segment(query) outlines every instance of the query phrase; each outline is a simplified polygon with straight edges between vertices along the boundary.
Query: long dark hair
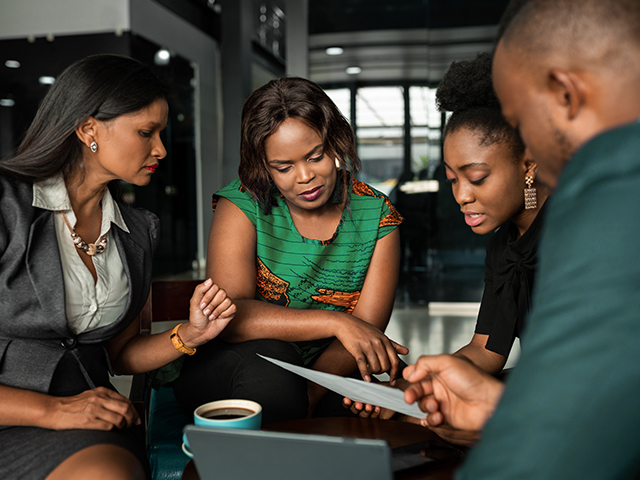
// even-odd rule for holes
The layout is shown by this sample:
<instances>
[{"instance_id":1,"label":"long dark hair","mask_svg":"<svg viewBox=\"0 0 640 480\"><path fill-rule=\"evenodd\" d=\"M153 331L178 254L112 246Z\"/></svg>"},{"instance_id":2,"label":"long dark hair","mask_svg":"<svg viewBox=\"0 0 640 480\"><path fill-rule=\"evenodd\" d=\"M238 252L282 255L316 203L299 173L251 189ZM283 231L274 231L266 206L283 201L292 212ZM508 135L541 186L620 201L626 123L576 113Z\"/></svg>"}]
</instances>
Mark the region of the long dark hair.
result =
<instances>
[{"instance_id":1,"label":"long dark hair","mask_svg":"<svg viewBox=\"0 0 640 480\"><path fill-rule=\"evenodd\" d=\"M445 74L436 91L436 102L439 110L453 112L446 124L444 130L444 137L462 128L466 128L479 134L481 145L488 146L497 143L504 143L509 145L514 159L520 160L525 151L525 147L517 131L508 124L502 115L500 105L493 88L491 72L492 64L492 55L486 52L478 54L474 60L453 62Z\"/></svg>"},{"instance_id":2,"label":"long dark hair","mask_svg":"<svg viewBox=\"0 0 640 480\"><path fill-rule=\"evenodd\" d=\"M76 62L62 72L43 100L15 155L0 162L0 174L31 182L43 180L61 172L66 176L82 167L81 143L75 132L76 127L90 116L101 121L106 121L124 114L135 112L149 105L159 98L167 99L167 90L163 82L144 64L126 56L110 54L101 54L87 57Z\"/></svg>"},{"instance_id":3,"label":"long dark hair","mask_svg":"<svg viewBox=\"0 0 640 480\"><path fill-rule=\"evenodd\" d=\"M322 139L325 154L334 156L340 161L342 169L353 172L358 171L361 164L356 149L355 135L350 125L333 102L317 84L306 79L297 77L275 79L253 92L245 101L242 112L239 176L243 186L264 206L264 212L268 214L277 201L272 192L273 185L266 166L265 142L287 118L299 119L317 132ZM346 188L345 184L336 187Z\"/></svg>"}]
</instances>

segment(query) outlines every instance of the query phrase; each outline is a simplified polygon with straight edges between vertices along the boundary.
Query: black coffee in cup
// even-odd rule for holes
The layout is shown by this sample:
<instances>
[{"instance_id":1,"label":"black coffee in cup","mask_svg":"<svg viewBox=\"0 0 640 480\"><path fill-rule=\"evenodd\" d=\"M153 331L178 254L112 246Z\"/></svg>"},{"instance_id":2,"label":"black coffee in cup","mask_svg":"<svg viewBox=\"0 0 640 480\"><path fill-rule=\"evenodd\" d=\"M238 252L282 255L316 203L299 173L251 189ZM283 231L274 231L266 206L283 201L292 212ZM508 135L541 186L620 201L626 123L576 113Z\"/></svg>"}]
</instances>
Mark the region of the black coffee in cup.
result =
<instances>
[{"instance_id":1,"label":"black coffee in cup","mask_svg":"<svg viewBox=\"0 0 640 480\"><path fill-rule=\"evenodd\" d=\"M216 408L205 411L199 414L200 416L208 419L219 420L228 420L242 418L251 415L255 413L254 411L249 409L237 407L226 407L222 408Z\"/></svg>"}]
</instances>

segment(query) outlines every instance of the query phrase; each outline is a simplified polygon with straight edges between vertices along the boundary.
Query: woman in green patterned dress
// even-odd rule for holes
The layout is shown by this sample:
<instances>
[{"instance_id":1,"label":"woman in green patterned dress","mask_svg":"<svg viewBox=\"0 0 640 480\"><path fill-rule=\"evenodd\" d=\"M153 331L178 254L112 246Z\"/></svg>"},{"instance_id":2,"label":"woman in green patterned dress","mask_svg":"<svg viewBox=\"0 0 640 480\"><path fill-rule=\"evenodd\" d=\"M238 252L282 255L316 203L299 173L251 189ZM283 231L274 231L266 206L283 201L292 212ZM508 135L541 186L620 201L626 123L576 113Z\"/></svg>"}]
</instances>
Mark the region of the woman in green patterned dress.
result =
<instances>
[{"instance_id":1,"label":"woman in green patterned dress","mask_svg":"<svg viewBox=\"0 0 640 480\"><path fill-rule=\"evenodd\" d=\"M371 379L371 374L389 372L392 382L401 375L399 355L409 352L383 334L391 314L397 283L400 257L398 224L403 220L385 195L352 177L360 166L353 130L327 95L314 83L299 77L273 80L253 93L246 101L242 113L242 133L239 178L216 193L213 200L214 216L209 237L207 273L238 306L234 321L229 324L218 341L186 360L179 379L173 385L178 399L187 410L206 402L222 398L249 398L263 404L264 423L308 416L344 415L340 397L258 358L258 353L333 374Z\"/></svg>"}]
</instances>

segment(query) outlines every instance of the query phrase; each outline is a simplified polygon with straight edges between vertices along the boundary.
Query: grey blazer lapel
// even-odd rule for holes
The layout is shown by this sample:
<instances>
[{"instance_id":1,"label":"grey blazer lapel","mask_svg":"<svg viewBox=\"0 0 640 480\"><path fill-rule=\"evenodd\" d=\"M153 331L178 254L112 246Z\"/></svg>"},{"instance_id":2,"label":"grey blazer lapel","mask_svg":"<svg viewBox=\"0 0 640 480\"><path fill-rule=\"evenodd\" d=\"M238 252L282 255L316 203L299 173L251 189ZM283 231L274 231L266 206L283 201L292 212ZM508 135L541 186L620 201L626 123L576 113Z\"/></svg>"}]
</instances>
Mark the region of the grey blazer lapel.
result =
<instances>
[{"instance_id":1,"label":"grey blazer lapel","mask_svg":"<svg viewBox=\"0 0 640 480\"><path fill-rule=\"evenodd\" d=\"M50 312L51 328L58 332L63 336L70 335L66 318L65 295L62 268L55 229L53 213L49 211L42 211L31 225L26 252L26 263L27 271L38 301L42 310Z\"/></svg>"}]
</instances>

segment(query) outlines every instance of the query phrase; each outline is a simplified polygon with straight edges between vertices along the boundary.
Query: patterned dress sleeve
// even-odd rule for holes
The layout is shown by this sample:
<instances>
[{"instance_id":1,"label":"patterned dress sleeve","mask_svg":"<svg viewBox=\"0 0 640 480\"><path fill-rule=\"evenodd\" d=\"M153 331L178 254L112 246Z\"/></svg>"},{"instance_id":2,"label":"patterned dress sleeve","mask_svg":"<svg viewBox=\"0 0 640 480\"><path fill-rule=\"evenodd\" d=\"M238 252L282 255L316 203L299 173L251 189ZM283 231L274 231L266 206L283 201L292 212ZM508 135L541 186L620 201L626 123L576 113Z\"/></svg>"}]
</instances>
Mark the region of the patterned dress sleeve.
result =
<instances>
[{"instance_id":1,"label":"patterned dress sleeve","mask_svg":"<svg viewBox=\"0 0 640 480\"><path fill-rule=\"evenodd\" d=\"M382 200L381 204L380 219L378 227L378 239L382 238L390 233L403 222L403 218L392 204L389 198L381 192L360 181L353 179L353 192L357 195L374 197Z\"/></svg>"},{"instance_id":2,"label":"patterned dress sleeve","mask_svg":"<svg viewBox=\"0 0 640 480\"><path fill-rule=\"evenodd\" d=\"M257 212L259 205L252 195L243 187L239 179L235 179L212 196L212 210L215 212L217 204L220 198L223 197L230 201L240 209L255 227L257 220Z\"/></svg>"}]
</instances>

